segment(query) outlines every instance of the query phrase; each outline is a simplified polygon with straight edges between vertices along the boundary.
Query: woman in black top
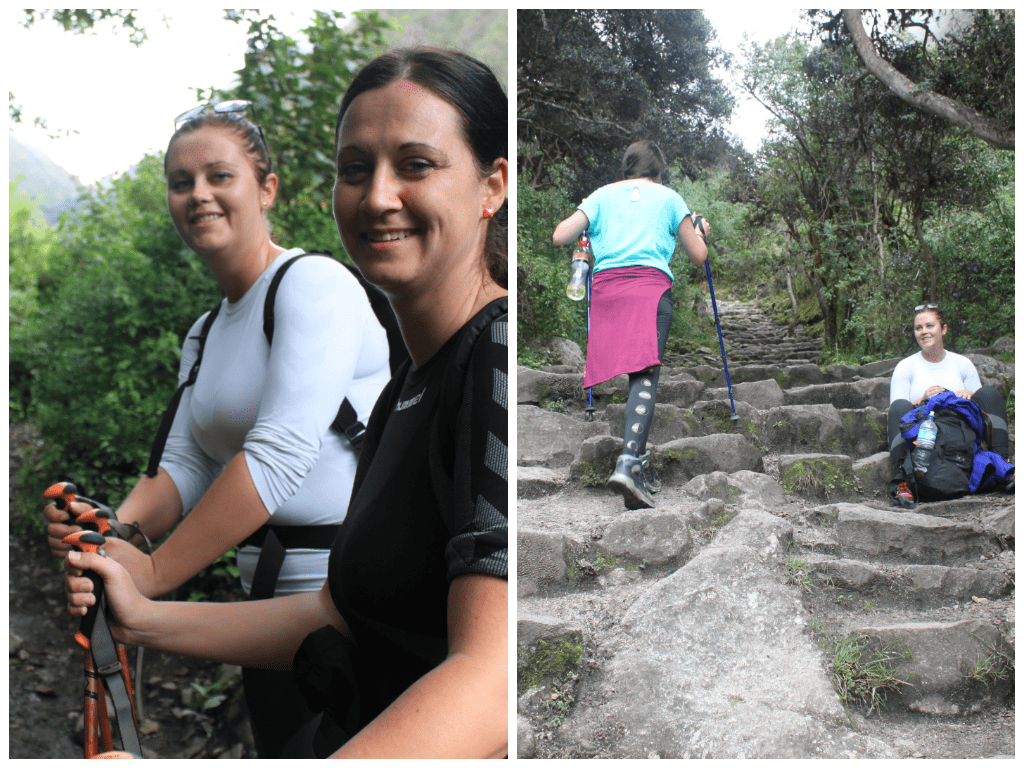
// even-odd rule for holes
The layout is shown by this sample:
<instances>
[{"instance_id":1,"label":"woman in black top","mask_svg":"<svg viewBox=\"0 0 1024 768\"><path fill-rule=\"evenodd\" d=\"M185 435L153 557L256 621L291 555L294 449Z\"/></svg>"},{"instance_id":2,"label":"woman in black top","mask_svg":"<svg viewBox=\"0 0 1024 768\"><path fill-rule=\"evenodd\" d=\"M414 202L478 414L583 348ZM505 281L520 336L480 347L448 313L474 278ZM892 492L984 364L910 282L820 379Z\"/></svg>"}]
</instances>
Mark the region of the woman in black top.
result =
<instances>
[{"instance_id":1,"label":"woman in black top","mask_svg":"<svg viewBox=\"0 0 1024 768\"><path fill-rule=\"evenodd\" d=\"M114 636L124 642L241 665L286 668L293 665L314 706L326 714L294 737L292 756L383 757L502 757L507 755L507 97L488 68L462 53L423 48L389 51L360 71L341 104L336 131L334 214L345 248L366 278L389 295L412 359L383 392L370 420L347 518L332 550L328 581L320 592L256 602L228 604L152 603L138 594L126 572L110 560L86 553L71 553L66 566L70 613L81 616L94 599L82 569L96 570L106 583Z\"/></svg>"}]
</instances>

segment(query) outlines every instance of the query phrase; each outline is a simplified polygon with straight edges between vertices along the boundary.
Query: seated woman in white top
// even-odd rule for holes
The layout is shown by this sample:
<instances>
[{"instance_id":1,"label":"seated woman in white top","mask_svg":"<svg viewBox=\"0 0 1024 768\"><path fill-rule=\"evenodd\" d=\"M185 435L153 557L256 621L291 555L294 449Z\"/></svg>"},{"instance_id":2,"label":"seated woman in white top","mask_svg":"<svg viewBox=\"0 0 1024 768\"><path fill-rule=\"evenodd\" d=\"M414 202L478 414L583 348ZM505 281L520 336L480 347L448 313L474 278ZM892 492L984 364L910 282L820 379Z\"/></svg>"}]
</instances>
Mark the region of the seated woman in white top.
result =
<instances>
[{"instance_id":1,"label":"seated woman in white top","mask_svg":"<svg viewBox=\"0 0 1024 768\"><path fill-rule=\"evenodd\" d=\"M949 328L940 309L934 304L915 307L914 334L921 351L901 361L897 366L891 378L889 407L887 421L887 435L895 481L895 501L898 506L910 508L913 504L913 496L903 476L903 464L908 448L900 433L901 419L906 414L940 392L951 391L961 397L970 399L991 417L994 429L993 451L1004 459L1008 457L1009 445L1006 406L998 390L990 386L983 386L974 364L967 358L944 349L944 337Z\"/></svg>"}]
</instances>

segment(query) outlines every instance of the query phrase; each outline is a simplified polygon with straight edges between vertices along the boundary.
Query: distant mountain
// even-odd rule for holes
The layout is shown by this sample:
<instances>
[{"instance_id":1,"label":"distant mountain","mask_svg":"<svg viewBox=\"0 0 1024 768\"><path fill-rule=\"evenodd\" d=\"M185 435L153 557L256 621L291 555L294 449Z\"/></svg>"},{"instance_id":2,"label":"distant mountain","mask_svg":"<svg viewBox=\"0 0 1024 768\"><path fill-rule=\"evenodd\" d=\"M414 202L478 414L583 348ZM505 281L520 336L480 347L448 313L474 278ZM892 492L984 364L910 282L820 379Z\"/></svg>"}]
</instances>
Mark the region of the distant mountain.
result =
<instances>
[{"instance_id":1,"label":"distant mountain","mask_svg":"<svg viewBox=\"0 0 1024 768\"><path fill-rule=\"evenodd\" d=\"M21 142L9 133L9 180L13 182L18 181L18 190L36 200L48 223L52 226L56 224L61 213L76 206L78 196L85 189L78 179L51 161L42 151Z\"/></svg>"},{"instance_id":2,"label":"distant mountain","mask_svg":"<svg viewBox=\"0 0 1024 768\"><path fill-rule=\"evenodd\" d=\"M386 42L395 47L422 44L461 49L482 61L492 68L501 83L508 89L508 11L502 10L413 9L408 10L385 9L381 14L395 19L402 28L402 33L390 32L385 34Z\"/></svg>"}]
</instances>

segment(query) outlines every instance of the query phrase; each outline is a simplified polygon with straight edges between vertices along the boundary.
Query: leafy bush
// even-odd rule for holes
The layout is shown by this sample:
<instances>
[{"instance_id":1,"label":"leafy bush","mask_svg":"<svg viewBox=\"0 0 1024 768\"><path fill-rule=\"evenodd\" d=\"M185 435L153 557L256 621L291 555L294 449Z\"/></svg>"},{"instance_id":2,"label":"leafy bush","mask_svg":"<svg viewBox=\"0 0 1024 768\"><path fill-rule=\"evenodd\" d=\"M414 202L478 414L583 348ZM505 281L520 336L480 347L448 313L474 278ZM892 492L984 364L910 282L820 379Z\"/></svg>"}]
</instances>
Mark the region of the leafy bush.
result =
<instances>
[{"instance_id":1,"label":"leafy bush","mask_svg":"<svg viewBox=\"0 0 1024 768\"><path fill-rule=\"evenodd\" d=\"M553 336L570 339L586 350L586 317L585 302L573 302L566 297L565 286L569 276L570 249L553 247L551 237L556 225L573 212L575 206L563 192L533 190L520 175L515 202L517 213L517 327L520 350L538 338ZM536 359L520 354L519 364L535 363Z\"/></svg>"},{"instance_id":2,"label":"leafy bush","mask_svg":"<svg viewBox=\"0 0 1024 768\"><path fill-rule=\"evenodd\" d=\"M65 218L59 230L60 245L52 256L52 289L11 337L12 354L23 364L31 397L29 415L36 420L44 442L39 460L29 470L33 484L29 496L58 479L74 480L92 497L116 502L123 498L141 471L161 415L176 386L180 349L190 325L222 297L210 271L182 245L166 209L162 159L147 155L132 176L125 175L89 200L77 218Z\"/></svg>"}]
</instances>

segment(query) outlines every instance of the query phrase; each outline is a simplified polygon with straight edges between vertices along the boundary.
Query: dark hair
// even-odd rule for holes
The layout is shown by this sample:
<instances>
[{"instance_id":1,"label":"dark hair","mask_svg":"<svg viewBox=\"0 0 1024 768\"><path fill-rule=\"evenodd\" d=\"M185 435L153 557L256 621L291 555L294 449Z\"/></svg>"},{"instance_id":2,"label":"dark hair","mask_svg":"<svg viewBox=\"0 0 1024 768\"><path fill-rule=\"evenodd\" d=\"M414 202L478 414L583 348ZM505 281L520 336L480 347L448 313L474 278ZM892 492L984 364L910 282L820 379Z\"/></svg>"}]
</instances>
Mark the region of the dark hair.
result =
<instances>
[{"instance_id":1,"label":"dark hair","mask_svg":"<svg viewBox=\"0 0 1024 768\"><path fill-rule=\"evenodd\" d=\"M366 91L384 87L398 80L408 80L429 90L455 108L460 115L464 137L471 148L481 174L493 173L497 159L508 158L508 98L494 74L485 64L460 51L422 46L389 50L365 66L355 77L342 100L336 123L335 144L337 148L343 116L355 98ZM489 221L486 245L486 266L492 278L504 288L508 286L508 198L505 202Z\"/></svg>"},{"instance_id":2,"label":"dark hair","mask_svg":"<svg viewBox=\"0 0 1024 768\"><path fill-rule=\"evenodd\" d=\"M625 152L622 162L623 179L639 178L644 177L654 180L663 172L667 164L661 150L653 142L646 140L641 140L630 145Z\"/></svg>"},{"instance_id":3,"label":"dark hair","mask_svg":"<svg viewBox=\"0 0 1024 768\"><path fill-rule=\"evenodd\" d=\"M211 110L206 110L197 116L183 123L170 138L164 158L164 170L167 175L167 160L174 142L181 136L202 127L211 126L226 128L235 132L241 140L242 147L249 156L259 185L262 189L271 168L271 163L268 149L261 136L259 129L242 114L237 112L218 113Z\"/></svg>"}]
</instances>

